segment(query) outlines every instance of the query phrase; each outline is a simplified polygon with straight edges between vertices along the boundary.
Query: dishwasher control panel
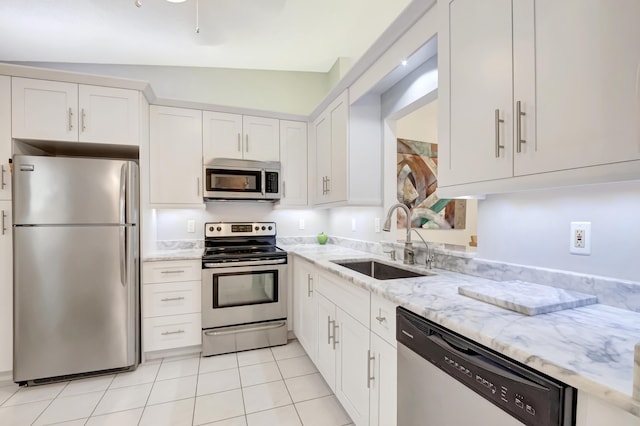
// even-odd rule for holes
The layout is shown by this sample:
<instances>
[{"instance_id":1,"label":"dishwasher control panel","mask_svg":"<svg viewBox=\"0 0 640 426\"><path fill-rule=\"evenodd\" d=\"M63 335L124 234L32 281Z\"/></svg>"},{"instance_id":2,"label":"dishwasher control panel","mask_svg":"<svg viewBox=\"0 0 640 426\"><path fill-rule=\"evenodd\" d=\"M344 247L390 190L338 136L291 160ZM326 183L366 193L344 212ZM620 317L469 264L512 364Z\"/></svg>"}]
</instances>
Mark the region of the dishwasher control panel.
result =
<instances>
[{"instance_id":1,"label":"dishwasher control panel","mask_svg":"<svg viewBox=\"0 0 640 426\"><path fill-rule=\"evenodd\" d=\"M573 412L571 404L575 405L574 389L532 370L450 331L445 329L401 308L398 308L396 337L398 341L411 350L498 407L528 426L545 426L554 425L563 426L572 424Z\"/></svg>"}]
</instances>

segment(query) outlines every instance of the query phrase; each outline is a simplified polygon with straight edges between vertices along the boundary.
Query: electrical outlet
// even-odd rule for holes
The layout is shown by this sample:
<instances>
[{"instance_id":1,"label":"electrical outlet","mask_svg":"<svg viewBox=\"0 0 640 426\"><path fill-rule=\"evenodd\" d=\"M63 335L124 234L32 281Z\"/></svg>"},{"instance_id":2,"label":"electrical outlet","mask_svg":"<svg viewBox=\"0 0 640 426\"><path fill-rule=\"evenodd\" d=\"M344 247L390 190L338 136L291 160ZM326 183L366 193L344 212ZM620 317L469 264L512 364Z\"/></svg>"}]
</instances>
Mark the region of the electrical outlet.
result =
<instances>
[{"instance_id":1,"label":"electrical outlet","mask_svg":"<svg viewBox=\"0 0 640 426\"><path fill-rule=\"evenodd\" d=\"M351 228L352 232L355 232L356 230L356 220L357 219L353 218L351 220Z\"/></svg>"},{"instance_id":2,"label":"electrical outlet","mask_svg":"<svg viewBox=\"0 0 640 426\"><path fill-rule=\"evenodd\" d=\"M195 231L195 220L191 219L187 220L187 232L190 233L194 233Z\"/></svg>"},{"instance_id":3,"label":"electrical outlet","mask_svg":"<svg viewBox=\"0 0 640 426\"><path fill-rule=\"evenodd\" d=\"M586 255L591 255L591 222L571 222L570 243L569 249L571 254Z\"/></svg>"},{"instance_id":4,"label":"electrical outlet","mask_svg":"<svg viewBox=\"0 0 640 426\"><path fill-rule=\"evenodd\" d=\"M380 225L380 218L375 218L374 221L374 232L379 233L381 232Z\"/></svg>"},{"instance_id":5,"label":"electrical outlet","mask_svg":"<svg viewBox=\"0 0 640 426\"><path fill-rule=\"evenodd\" d=\"M299 230L304 230L305 228L305 220L303 219L299 219Z\"/></svg>"}]
</instances>

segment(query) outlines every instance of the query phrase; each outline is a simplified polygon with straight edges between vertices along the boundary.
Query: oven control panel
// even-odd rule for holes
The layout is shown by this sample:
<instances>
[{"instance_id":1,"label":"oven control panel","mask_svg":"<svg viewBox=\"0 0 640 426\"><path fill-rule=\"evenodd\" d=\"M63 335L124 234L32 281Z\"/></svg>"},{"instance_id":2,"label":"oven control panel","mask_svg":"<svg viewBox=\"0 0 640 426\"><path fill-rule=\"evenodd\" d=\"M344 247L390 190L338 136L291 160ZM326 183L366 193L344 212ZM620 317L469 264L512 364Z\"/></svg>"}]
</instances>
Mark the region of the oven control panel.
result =
<instances>
[{"instance_id":1,"label":"oven control panel","mask_svg":"<svg viewBox=\"0 0 640 426\"><path fill-rule=\"evenodd\" d=\"M210 223L205 223L205 238L228 237L261 236L276 236L276 224L273 222L212 222Z\"/></svg>"}]
</instances>

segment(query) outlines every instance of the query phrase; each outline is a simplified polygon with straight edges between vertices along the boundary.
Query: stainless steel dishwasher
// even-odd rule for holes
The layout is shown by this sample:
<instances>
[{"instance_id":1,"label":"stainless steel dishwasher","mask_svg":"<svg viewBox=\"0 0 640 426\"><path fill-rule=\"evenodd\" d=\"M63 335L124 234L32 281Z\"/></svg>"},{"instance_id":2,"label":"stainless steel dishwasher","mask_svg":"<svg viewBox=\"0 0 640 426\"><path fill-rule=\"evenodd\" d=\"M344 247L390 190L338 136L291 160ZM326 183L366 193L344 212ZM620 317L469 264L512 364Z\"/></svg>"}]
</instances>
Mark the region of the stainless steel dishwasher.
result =
<instances>
[{"instance_id":1,"label":"stainless steel dishwasher","mask_svg":"<svg viewBox=\"0 0 640 426\"><path fill-rule=\"evenodd\" d=\"M403 308L398 307L396 333L397 340L398 386L398 425L405 426L510 426L514 425L541 426L566 426L575 425L575 401L577 392L574 388L550 378L477 344Z\"/></svg>"}]
</instances>

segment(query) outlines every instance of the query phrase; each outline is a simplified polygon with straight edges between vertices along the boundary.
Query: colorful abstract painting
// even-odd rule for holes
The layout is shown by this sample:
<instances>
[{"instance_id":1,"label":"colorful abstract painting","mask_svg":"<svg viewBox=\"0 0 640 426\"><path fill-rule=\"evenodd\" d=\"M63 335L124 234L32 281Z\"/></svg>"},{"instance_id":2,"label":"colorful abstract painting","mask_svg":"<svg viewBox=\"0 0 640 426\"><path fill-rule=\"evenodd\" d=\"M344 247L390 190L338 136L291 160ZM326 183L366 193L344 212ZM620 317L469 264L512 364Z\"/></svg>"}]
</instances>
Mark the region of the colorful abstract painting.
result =
<instances>
[{"instance_id":1,"label":"colorful abstract painting","mask_svg":"<svg viewBox=\"0 0 640 426\"><path fill-rule=\"evenodd\" d=\"M466 225L466 200L439 199L436 193L437 184L438 148L437 144L397 138L397 197L399 202L405 204L411 212L411 222L413 228L438 229L464 229ZM406 219L399 209L398 214L398 228L406 228Z\"/></svg>"}]
</instances>

